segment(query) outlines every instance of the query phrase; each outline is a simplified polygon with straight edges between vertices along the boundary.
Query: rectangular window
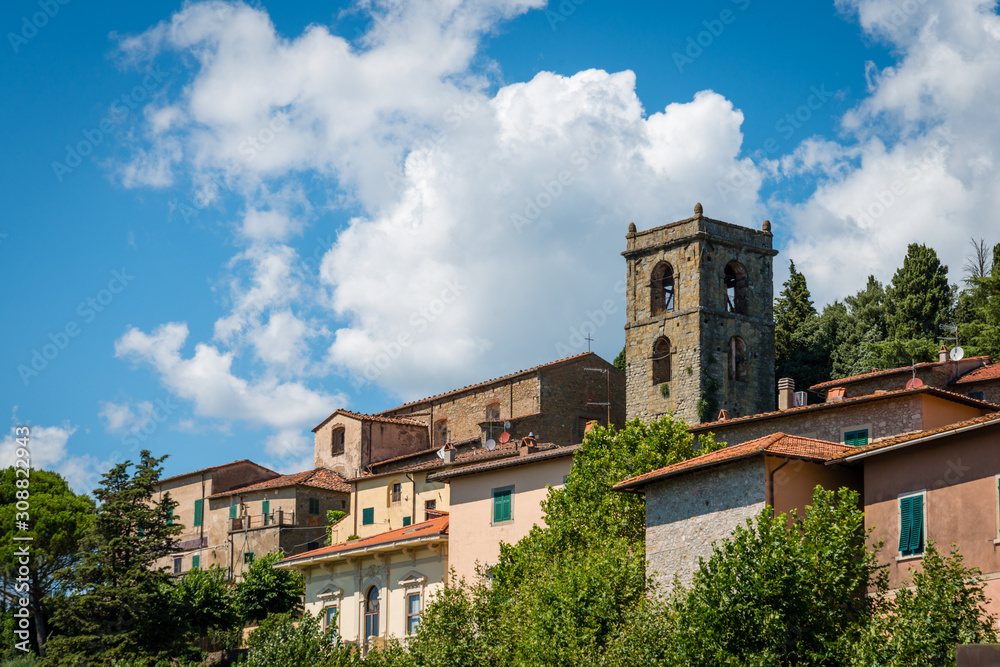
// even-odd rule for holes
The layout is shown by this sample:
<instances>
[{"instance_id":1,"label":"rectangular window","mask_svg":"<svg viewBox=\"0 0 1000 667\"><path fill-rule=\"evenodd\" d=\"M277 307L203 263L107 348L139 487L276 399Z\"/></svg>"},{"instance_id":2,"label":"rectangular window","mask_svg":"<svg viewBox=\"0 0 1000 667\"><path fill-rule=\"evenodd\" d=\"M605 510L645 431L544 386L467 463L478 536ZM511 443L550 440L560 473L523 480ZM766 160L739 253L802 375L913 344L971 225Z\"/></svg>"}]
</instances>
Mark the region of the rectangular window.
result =
<instances>
[{"instance_id":1,"label":"rectangular window","mask_svg":"<svg viewBox=\"0 0 1000 667\"><path fill-rule=\"evenodd\" d=\"M919 494L899 498L900 526L899 551L902 556L908 556L920 554L924 549L924 531L923 494Z\"/></svg>"},{"instance_id":2,"label":"rectangular window","mask_svg":"<svg viewBox=\"0 0 1000 667\"><path fill-rule=\"evenodd\" d=\"M844 432L844 444L851 446L863 446L868 444L868 429L861 429L859 430Z\"/></svg>"},{"instance_id":3,"label":"rectangular window","mask_svg":"<svg viewBox=\"0 0 1000 667\"><path fill-rule=\"evenodd\" d=\"M509 488L505 489L493 489L493 523L498 523L508 521L512 519L511 503L512 489Z\"/></svg>"},{"instance_id":4,"label":"rectangular window","mask_svg":"<svg viewBox=\"0 0 1000 667\"><path fill-rule=\"evenodd\" d=\"M264 500L262 503L263 522L265 526L270 525L270 508L268 500Z\"/></svg>"},{"instance_id":5,"label":"rectangular window","mask_svg":"<svg viewBox=\"0 0 1000 667\"><path fill-rule=\"evenodd\" d=\"M309 514L314 515L320 514L320 502L318 498L308 498L308 510Z\"/></svg>"},{"instance_id":6,"label":"rectangular window","mask_svg":"<svg viewBox=\"0 0 1000 667\"><path fill-rule=\"evenodd\" d=\"M173 574L182 574L182 558L178 557L173 559Z\"/></svg>"},{"instance_id":7,"label":"rectangular window","mask_svg":"<svg viewBox=\"0 0 1000 667\"><path fill-rule=\"evenodd\" d=\"M251 565L254 561L254 553L252 552L246 552L244 555L244 564L249 565Z\"/></svg>"},{"instance_id":8,"label":"rectangular window","mask_svg":"<svg viewBox=\"0 0 1000 667\"><path fill-rule=\"evenodd\" d=\"M411 525L412 519L410 516L404 516L403 519L403 526L405 527Z\"/></svg>"},{"instance_id":9,"label":"rectangular window","mask_svg":"<svg viewBox=\"0 0 1000 667\"><path fill-rule=\"evenodd\" d=\"M985 391L973 391L968 394L968 398L969 397L976 400L985 400Z\"/></svg>"},{"instance_id":10,"label":"rectangular window","mask_svg":"<svg viewBox=\"0 0 1000 667\"><path fill-rule=\"evenodd\" d=\"M420 617L420 594L411 594L407 596L407 611L406 626L408 634L415 634L418 628Z\"/></svg>"},{"instance_id":11,"label":"rectangular window","mask_svg":"<svg viewBox=\"0 0 1000 667\"><path fill-rule=\"evenodd\" d=\"M334 455L342 454L344 452L345 436L345 430L342 428L337 428L332 431L332 435L331 454Z\"/></svg>"},{"instance_id":12,"label":"rectangular window","mask_svg":"<svg viewBox=\"0 0 1000 667\"><path fill-rule=\"evenodd\" d=\"M436 510L436 499L432 500L428 500L424 502L425 508L425 521L430 520L431 516L428 512L428 510Z\"/></svg>"},{"instance_id":13,"label":"rectangular window","mask_svg":"<svg viewBox=\"0 0 1000 667\"><path fill-rule=\"evenodd\" d=\"M370 525L374 524L374 507L364 508L362 514L362 525Z\"/></svg>"},{"instance_id":14,"label":"rectangular window","mask_svg":"<svg viewBox=\"0 0 1000 667\"><path fill-rule=\"evenodd\" d=\"M395 505L400 503L402 498L401 483L393 483L391 490L391 503Z\"/></svg>"},{"instance_id":15,"label":"rectangular window","mask_svg":"<svg viewBox=\"0 0 1000 667\"><path fill-rule=\"evenodd\" d=\"M194 515L193 526L198 527L202 525L203 505L203 499L196 499L194 506Z\"/></svg>"},{"instance_id":16,"label":"rectangular window","mask_svg":"<svg viewBox=\"0 0 1000 667\"><path fill-rule=\"evenodd\" d=\"M229 509L229 516L232 520L233 519L237 518L237 510L238 506L236 505L231 505Z\"/></svg>"},{"instance_id":17,"label":"rectangular window","mask_svg":"<svg viewBox=\"0 0 1000 667\"><path fill-rule=\"evenodd\" d=\"M336 624L338 608L335 606L325 608L324 619L324 629L331 633L332 639L336 640L337 636L337 628Z\"/></svg>"},{"instance_id":18,"label":"rectangular window","mask_svg":"<svg viewBox=\"0 0 1000 667\"><path fill-rule=\"evenodd\" d=\"M192 563L191 567L194 568L199 568L200 566L200 555L196 554L192 556Z\"/></svg>"}]
</instances>

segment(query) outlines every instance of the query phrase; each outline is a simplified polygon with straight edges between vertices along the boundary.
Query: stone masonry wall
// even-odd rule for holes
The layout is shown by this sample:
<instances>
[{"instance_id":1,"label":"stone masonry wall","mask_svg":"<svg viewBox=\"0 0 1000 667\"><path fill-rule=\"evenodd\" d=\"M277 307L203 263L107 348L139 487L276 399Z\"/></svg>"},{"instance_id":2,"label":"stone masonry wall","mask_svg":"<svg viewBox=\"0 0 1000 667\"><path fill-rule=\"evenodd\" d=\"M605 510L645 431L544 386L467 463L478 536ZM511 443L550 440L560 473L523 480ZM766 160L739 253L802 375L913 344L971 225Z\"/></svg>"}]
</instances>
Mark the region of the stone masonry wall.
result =
<instances>
[{"instance_id":1,"label":"stone masonry wall","mask_svg":"<svg viewBox=\"0 0 1000 667\"><path fill-rule=\"evenodd\" d=\"M699 557L706 559L711 556L713 543L729 536L735 528L762 511L765 505L765 470L763 456L666 480L650 485L646 491L646 539L647 571L653 575L662 592L670 591L675 573L683 584L688 584L699 565Z\"/></svg>"},{"instance_id":2,"label":"stone masonry wall","mask_svg":"<svg viewBox=\"0 0 1000 667\"><path fill-rule=\"evenodd\" d=\"M629 232L627 239L626 341L627 419L651 420L669 411L691 424L698 424L698 402L703 397L717 405L709 416L713 420L719 409L727 409L732 417L772 411L774 403L773 255L772 234L698 216L642 232ZM673 312L652 315L650 287L651 273L660 261L667 261L674 270L675 303ZM735 259L747 272L746 308L744 315L726 311L724 273L727 264ZM671 342L671 373L668 396L664 396L659 384L653 384L653 344L662 335ZM747 348L745 380L729 379L729 342L732 336L741 337Z\"/></svg>"},{"instance_id":3,"label":"stone masonry wall","mask_svg":"<svg viewBox=\"0 0 1000 667\"><path fill-rule=\"evenodd\" d=\"M540 422L536 434L544 441L562 445L581 443L586 420L595 419L606 425L608 413L607 406L594 404L611 402L611 421L620 427L624 425L625 409L625 375L611 364L596 356L586 357L564 364L540 370L542 396ZM587 370L592 368L603 369L609 374Z\"/></svg>"},{"instance_id":4,"label":"stone masonry wall","mask_svg":"<svg viewBox=\"0 0 1000 667\"><path fill-rule=\"evenodd\" d=\"M779 432L841 443L844 429L869 428L869 439L876 439L923 429L922 399L919 394L849 405L831 409L794 412L758 421L728 426L721 424L710 427L717 441L724 441L730 446Z\"/></svg>"}]
</instances>

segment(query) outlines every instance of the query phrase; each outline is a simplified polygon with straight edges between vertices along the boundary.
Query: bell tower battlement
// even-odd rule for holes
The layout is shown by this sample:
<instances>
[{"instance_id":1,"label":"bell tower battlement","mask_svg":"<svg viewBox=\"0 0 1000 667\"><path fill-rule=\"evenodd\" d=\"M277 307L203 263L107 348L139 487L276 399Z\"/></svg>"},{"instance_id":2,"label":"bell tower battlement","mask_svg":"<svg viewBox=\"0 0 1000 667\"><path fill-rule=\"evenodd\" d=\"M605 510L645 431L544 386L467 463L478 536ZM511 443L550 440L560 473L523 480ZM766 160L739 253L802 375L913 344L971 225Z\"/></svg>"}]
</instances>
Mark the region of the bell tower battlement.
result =
<instances>
[{"instance_id":1,"label":"bell tower battlement","mask_svg":"<svg viewBox=\"0 0 1000 667\"><path fill-rule=\"evenodd\" d=\"M624 255L627 266L626 319L626 418L650 421L669 411L691 424L715 420L721 408L734 417L774 410L773 256L770 222L765 220L760 231L705 217L700 203L690 218L642 231L630 223Z\"/></svg>"}]
</instances>

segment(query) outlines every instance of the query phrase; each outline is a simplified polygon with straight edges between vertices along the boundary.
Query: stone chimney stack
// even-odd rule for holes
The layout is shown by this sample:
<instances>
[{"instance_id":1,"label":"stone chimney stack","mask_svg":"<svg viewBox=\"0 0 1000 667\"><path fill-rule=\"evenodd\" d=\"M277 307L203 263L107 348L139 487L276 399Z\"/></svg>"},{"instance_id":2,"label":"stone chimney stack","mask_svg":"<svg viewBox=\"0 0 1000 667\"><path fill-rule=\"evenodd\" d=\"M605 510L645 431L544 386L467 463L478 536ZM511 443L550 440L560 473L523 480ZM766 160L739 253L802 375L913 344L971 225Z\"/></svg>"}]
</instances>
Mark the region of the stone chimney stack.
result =
<instances>
[{"instance_id":1,"label":"stone chimney stack","mask_svg":"<svg viewBox=\"0 0 1000 667\"><path fill-rule=\"evenodd\" d=\"M949 353L945 345L942 345L938 353L939 358L939 362L945 362L949 360Z\"/></svg>"},{"instance_id":2,"label":"stone chimney stack","mask_svg":"<svg viewBox=\"0 0 1000 667\"><path fill-rule=\"evenodd\" d=\"M794 407L794 400L795 384L793 378L781 378L778 382L778 410L786 410Z\"/></svg>"}]
</instances>

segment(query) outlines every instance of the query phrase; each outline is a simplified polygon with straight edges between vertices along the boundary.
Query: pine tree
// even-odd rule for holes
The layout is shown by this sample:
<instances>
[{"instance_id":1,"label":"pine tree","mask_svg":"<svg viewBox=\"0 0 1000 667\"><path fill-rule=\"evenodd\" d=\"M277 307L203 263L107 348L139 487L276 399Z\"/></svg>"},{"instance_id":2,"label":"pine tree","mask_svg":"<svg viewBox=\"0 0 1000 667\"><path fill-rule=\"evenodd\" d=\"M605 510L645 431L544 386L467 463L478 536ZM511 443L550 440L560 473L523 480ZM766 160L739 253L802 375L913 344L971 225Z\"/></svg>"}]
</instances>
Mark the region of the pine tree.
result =
<instances>
[{"instance_id":1,"label":"pine tree","mask_svg":"<svg viewBox=\"0 0 1000 667\"><path fill-rule=\"evenodd\" d=\"M910 244L902 266L896 272L886 291L886 321L889 337L897 341L922 340L936 341L939 325L949 321L954 291L947 281L948 266L942 264L934 250L922 244Z\"/></svg>"},{"instance_id":2,"label":"pine tree","mask_svg":"<svg viewBox=\"0 0 1000 667\"><path fill-rule=\"evenodd\" d=\"M50 638L48 664L61 665L109 664L116 659L132 660L137 656L176 657L189 638L190 630L182 614L177 613L169 576L164 570L153 567L155 561L172 553L176 536L183 528L172 520L176 504L167 493L157 502L153 500L154 488L160 477L163 458L154 458L144 449L133 474L129 475L130 461L115 466L103 476L101 486L93 493L101 504L83 550L83 557L73 574L73 582L79 593L67 598L56 614L54 624L58 635Z\"/></svg>"},{"instance_id":3,"label":"pine tree","mask_svg":"<svg viewBox=\"0 0 1000 667\"><path fill-rule=\"evenodd\" d=\"M970 355L988 355L995 359L1000 358L1000 243L993 247L991 268L981 275L971 275L966 280L969 286L959 297L956 313L956 319L959 325L959 339Z\"/></svg>"},{"instance_id":4,"label":"pine tree","mask_svg":"<svg viewBox=\"0 0 1000 667\"><path fill-rule=\"evenodd\" d=\"M778 367L782 367L794 353L792 339L801 327L817 317L817 311L813 305L804 274L796 271L794 262L790 260L790 275L774 305L775 335L775 356Z\"/></svg>"}]
</instances>

